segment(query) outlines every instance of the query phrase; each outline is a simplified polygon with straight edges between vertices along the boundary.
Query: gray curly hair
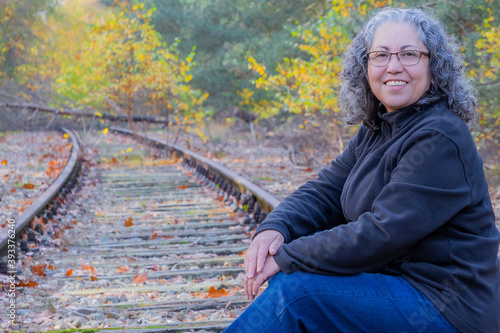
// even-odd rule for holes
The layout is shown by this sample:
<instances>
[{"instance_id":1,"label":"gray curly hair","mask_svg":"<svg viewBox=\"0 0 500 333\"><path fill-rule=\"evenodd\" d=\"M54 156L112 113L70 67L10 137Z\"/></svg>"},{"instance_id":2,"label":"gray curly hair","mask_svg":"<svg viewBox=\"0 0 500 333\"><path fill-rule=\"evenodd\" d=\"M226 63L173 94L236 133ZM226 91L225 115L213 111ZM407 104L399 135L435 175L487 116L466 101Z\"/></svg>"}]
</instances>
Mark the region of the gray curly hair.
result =
<instances>
[{"instance_id":1,"label":"gray curly hair","mask_svg":"<svg viewBox=\"0 0 500 333\"><path fill-rule=\"evenodd\" d=\"M418 37L428 49L430 53L430 70L433 80L430 89L415 103L419 106L427 105L441 99L447 100L449 109L458 115L469 125L473 124L477 117L477 99L474 90L464 72L464 64L457 45L451 37L447 35L443 26L437 19L419 9L397 9L388 7L375 14L366 22L361 31L352 41L342 58L343 70L341 74L342 83L339 93L339 98L344 120L350 125L362 123L373 131L380 131L380 119L378 113L386 111L369 87L367 71L367 56L375 34L380 25L387 22L403 22L411 24L417 28Z\"/></svg>"}]
</instances>

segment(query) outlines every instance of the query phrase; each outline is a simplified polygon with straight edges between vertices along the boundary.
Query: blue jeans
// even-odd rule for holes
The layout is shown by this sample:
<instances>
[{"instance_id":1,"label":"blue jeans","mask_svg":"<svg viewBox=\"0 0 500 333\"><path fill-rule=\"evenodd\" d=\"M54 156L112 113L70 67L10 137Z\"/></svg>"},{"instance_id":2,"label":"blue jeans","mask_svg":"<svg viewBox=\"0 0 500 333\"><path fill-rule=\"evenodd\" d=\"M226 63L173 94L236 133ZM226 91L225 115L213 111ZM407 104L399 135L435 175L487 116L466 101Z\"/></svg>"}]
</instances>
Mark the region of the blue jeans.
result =
<instances>
[{"instance_id":1,"label":"blue jeans","mask_svg":"<svg viewBox=\"0 0 500 333\"><path fill-rule=\"evenodd\" d=\"M241 333L247 332L258 333L268 332L277 333L311 332L315 333L352 332L395 332L401 333L420 332L458 332L455 328L444 318L428 299L400 277L380 274L365 273L354 276L327 276L298 271L288 275L281 272L271 278L268 287L224 332L230 333L234 332Z\"/></svg>"}]
</instances>

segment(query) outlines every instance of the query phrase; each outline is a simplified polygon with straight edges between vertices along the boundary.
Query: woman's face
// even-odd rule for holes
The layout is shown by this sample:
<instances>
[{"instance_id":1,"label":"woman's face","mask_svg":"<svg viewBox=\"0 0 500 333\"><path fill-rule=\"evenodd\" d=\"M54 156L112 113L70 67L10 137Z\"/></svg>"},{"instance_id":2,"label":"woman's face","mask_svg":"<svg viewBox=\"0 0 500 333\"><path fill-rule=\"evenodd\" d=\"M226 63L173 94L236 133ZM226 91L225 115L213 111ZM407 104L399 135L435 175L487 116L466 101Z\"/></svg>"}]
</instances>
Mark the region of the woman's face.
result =
<instances>
[{"instance_id":1,"label":"woman's face","mask_svg":"<svg viewBox=\"0 0 500 333\"><path fill-rule=\"evenodd\" d=\"M410 66L405 66L401 64L396 55L392 55L391 59L387 65L380 67L373 66L368 60L368 75L370 88L374 94L386 108L388 112L405 107L414 103L429 89L431 82L431 76L429 66L429 58L423 55L418 64ZM418 38L416 28L407 23L399 23L389 22L380 25L376 32L369 52L376 51L398 52L405 50L412 50L428 52L427 48Z\"/></svg>"}]
</instances>

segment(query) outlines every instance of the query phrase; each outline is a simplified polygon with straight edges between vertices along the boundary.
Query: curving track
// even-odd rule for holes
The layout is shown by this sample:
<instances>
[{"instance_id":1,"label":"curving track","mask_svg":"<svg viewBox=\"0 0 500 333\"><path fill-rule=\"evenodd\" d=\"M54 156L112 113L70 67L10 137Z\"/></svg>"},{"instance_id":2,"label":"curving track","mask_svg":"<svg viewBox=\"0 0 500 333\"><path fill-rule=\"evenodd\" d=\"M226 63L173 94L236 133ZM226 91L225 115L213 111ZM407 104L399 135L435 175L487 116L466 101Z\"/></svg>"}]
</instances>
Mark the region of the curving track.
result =
<instances>
[{"instance_id":1,"label":"curving track","mask_svg":"<svg viewBox=\"0 0 500 333\"><path fill-rule=\"evenodd\" d=\"M175 150L176 157L164 158L165 148L157 141L152 151L133 144L133 139L109 135L105 138L85 137L83 141L88 141L83 173L77 186L79 193L72 193L67 189L62 192L37 209L32 227L39 223L39 217L46 217L41 231L27 231L36 245L22 240L20 245L27 250L36 246L40 252L20 253L18 277L26 285L30 281L39 284L33 287L18 286L17 305L29 304L18 312L18 321L23 321L15 329L48 331L62 329L95 329L112 332L119 328L125 331L142 332L221 332L248 305L242 289L243 275L243 253L249 245L251 229L278 201L260 189L207 160L187 151ZM241 210L242 205L248 210L246 214Z\"/></svg>"}]
</instances>

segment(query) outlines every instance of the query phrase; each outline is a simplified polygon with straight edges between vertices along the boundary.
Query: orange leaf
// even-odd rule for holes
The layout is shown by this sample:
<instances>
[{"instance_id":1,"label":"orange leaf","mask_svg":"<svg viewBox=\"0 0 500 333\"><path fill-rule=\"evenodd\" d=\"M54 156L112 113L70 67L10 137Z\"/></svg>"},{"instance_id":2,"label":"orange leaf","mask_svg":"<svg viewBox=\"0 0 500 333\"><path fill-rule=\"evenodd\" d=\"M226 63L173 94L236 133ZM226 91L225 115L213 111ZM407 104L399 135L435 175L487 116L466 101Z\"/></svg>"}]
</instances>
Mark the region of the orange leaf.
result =
<instances>
[{"instance_id":1,"label":"orange leaf","mask_svg":"<svg viewBox=\"0 0 500 333\"><path fill-rule=\"evenodd\" d=\"M35 274L41 276L46 276L46 275L43 270L47 267L47 264L43 263L40 263L36 265L31 267L31 269L34 275Z\"/></svg>"},{"instance_id":2,"label":"orange leaf","mask_svg":"<svg viewBox=\"0 0 500 333\"><path fill-rule=\"evenodd\" d=\"M247 251L242 251L244 252L239 253L239 256L243 256L246 255Z\"/></svg>"},{"instance_id":3,"label":"orange leaf","mask_svg":"<svg viewBox=\"0 0 500 333\"><path fill-rule=\"evenodd\" d=\"M16 189L15 188L11 188L10 192L13 193L17 192L16 191Z\"/></svg>"},{"instance_id":4,"label":"orange leaf","mask_svg":"<svg viewBox=\"0 0 500 333\"><path fill-rule=\"evenodd\" d=\"M39 285L37 284L39 283L37 283L33 281L29 281L28 283L28 287L32 288Z\"/></svg>"},{"instance_id":5,"label":"orange leaf","mask_svg":"<svg viewBox=\"0 0 500 333\"><path fill-rule=\"evenodd\" d=\"M7 165L8 161L7 160L3 160L2 159L1 164L6 165Z\"/></svg>"},{"instance_id":6,"label":"orange leaf","mask_svg":"<svg viewBox=\"0 0 500 333\"><path fill-rule=\"evenodd\" d=\"M35 185L34 187L34 184L28 183L24 184L22 187L25 189L34 189Z\"/></svg>"},{"instance_id":7,"label":"orange leaf","mask_svg":"<svg viewBox=\"0 0 500 333\"><path fill-rule=\"evenodd\" d=\"M222 297L228 296L231 294L227 292L226 293L225 289L218 289L218 290L213 287L215 286L211 286L209 290L209 298Z\"/></svg>"},{"instance_id":8,"label":"orange leaf","mask_svg":"<svg viewBox=\"0 0 500 333\"><path fill-rule=\"evenodd\" d=\"M48 268L48 269L53 270L55 270L56 266L49 265Z\"/></svg>"},{"instance_id":9,"label":"orange leaf","mask_svg":"<svg viewBox=\"0 0 500 333\"><path fill-rule=\"evenodd\" d=\"M121 266L123 267L119 267L116 271L117 274L124 272L126 272L130 269L129 268L128 266Z\"/></svg>"},{"instance_id":10,"label":"orange leaf","mask_svg":"<svg viewBox=\"0 0 500 333\"><path fill-rule=\"evenodd\" d=\"M72 222L75 226L78 222L76 220Z\"/></svg>"},{"instance_id":11,"label":"orange leaf","mask_svg":"<svg viewBox=\"0 0 500 333\"><path fill-rule=\"evenodd\" d=\"M103 214L101 212L97 212L97 215L100 216Z\"/></svg>"},{"instance_id":12,"label":"orange leaf","mask_svg":"<svg viewBox=\"0 0 500 333\"><path fill-rule=\"evenodd\" d=\"M137 273L133 280L134 283L142 284L143 283L147 280L147 272L143 275L142 276Z\"/></svg>"},{"instance_id":13,"label":"orange leaf","mask_svg":"<svg viewBox=\"0 0 500 333\"><path fill-rule=\"evenodd\" d=\"M87 265L81 264L82 269L85 270L89 270L93 273L91 274L96 274L96 271L94 267L90 265Z\"/></svg>"},{"instance_id":14,"label":"orange leaf","mask_svg":"<svg viewBox=\"0 0 500 333\"><path fill-rule=\"evenodd\" d=\"M38 286L38 283L32 281L28 281L28 283L23 282L25 281L19 281L21 282L17 285L20 287L27 287L32 288Z\"/></svg>"},{"instance_id":15,"label":"orange leaf","mask_svg":"<svg viewBox=\"0 0 500 333\"><path fill-rule=\"evenodd\" d=\"M153 240L157 238L158 236L158 234L156 233L152 235L151 238Z\"/></svg>"},{"instance_id":16,"label":"orange leaf","mask_svg":"<svg viewBox=\"0 0 500 333\"><path fill-rule=\"evenodd\" d=\"M92 276L90 277L91 281L96 281L99 279L94 276Z\"/></svg>"},{"instance_id":17,"label":"orange leaf","mask_svg":"<svg viewBox=\"0 0 500 333\"><path fill-rule=\"evenodd\" d=\"M183 185L178 186L175 188L180 189L186 189L187 187L187 185L185 184Z\"/></svg>"},{"instance_id":18,"label":"orange leaf","mask_svg":"<svg viewBox=\"0 0 500 333\"><path fill-rule=\"evenodd\" d=\"M129 217L129 219L123 221L125 221L124 226L126 227L130 227L134 225L132 222L133 218L131 217Z\"/></svg>"}]
</instances>

